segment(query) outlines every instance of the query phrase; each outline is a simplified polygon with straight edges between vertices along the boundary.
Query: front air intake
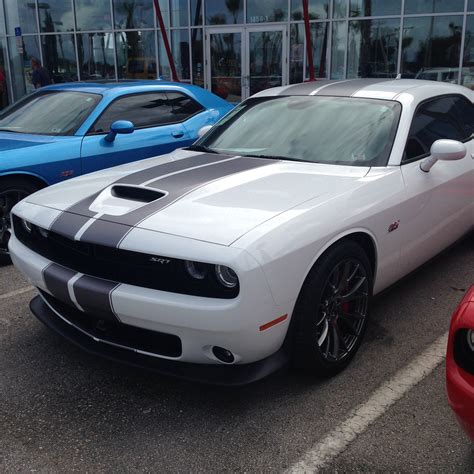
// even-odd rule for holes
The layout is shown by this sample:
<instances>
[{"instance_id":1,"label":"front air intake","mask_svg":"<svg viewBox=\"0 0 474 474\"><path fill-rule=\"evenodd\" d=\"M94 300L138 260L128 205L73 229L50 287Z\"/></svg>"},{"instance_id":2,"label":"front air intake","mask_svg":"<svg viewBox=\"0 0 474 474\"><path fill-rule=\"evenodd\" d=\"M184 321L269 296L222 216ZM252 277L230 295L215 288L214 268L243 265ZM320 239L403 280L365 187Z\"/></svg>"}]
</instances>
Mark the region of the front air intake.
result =
<instances>
[{"instance_id":1,"label":"front air intake","mask_svg":"<svg viewBox=\"0 0 474 474\"><path fill-rule=\"evenodd\" d=\"M114 185L111 189L111 195L114 197L127 200L145 203L149 203L153 201L157 200L165 196L165 193L157 190L141 187L121 185Z\"/></svg>"}]
</instances>

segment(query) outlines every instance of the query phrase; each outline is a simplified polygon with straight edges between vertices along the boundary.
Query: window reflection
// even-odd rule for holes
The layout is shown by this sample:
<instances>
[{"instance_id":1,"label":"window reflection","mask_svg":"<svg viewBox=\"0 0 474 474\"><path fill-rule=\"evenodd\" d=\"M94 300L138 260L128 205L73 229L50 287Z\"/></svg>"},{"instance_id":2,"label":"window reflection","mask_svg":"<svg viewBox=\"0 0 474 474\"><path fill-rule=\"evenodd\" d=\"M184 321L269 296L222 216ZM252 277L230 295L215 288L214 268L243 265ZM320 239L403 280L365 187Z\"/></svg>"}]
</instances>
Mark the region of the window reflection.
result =
<instances>
[{"instance_id":1,"label":"window reflection","mask_svg":"<svg viewBox=\"0 0 474 474\"><path fill-rule=\"evenodd\" d=\"M114 0L114 16L116 28L124 29L143 28L149 28L154 26L154 17L153 0Z\"/></svg>"},{"instance_id":2,"label":"window reflection","mask_svg":"<svg viewBox=\"0 0 474 474\"><path fill-rule=\"evenodd\" d=\"M464 0L405 0L405 13L409 14L424 13L433 13L456 12L464 12Z\"/></svg>"},{"instance_id":3,"label":"window reflection","mask_svg":"<svg viewBox=\"0 0 474 474\"><path fill-rule=\"evenodd\" d=\"M469 88L474 90L474 15L467 16L466 32L464 50L463 60L462 79L462 84Z\"/></svg>"},{"instance_id":4,"label":"window reflection","mask_svg":"<svg viewBox=\"0 0 474 474\"><path fill-rule=\"evenodd\" d=\"M343 18L347 16L347 4L348 0L333 0L333 17L336 18Z\"/></svg>"},{"instance_id":5,"label":"window reflection","mask_svg":"<svg viewBox=\"0 0 474 474\"><path fill-rule=\"evenodd\" d=\"M199 26L202 25L202 10L203 0L190 0L191 12L191 24L195 26Z\"/></svg>"},{"instance_id":6,"label":"window reflection","mask_svg":"<svg viewBox=\"0 0 474 474\"><path fill-rule=\"evenodd\" d=\"M303 70L305 50L304 47L304 24L298 23L291 25L290 34L290 51L289 80L290 84L302 82L303 78Z\"/></svg>"},{"instance_id":7,"label":"window reflection","mask_svg":"<svg viewBox=\"0 0 474 474\"><path fill-rule=\"evenodd\" d=\"M110 1L84 0L75 0L75 6L77 29L80 30L94 30L111 29L112 25L111 20Z\"/></svg>"},{"instance_id":8,"label":"window reflection","mask_svg":"<svg viewBox=\"0 0 474 474\"><path fill-rule=\"evenodd\" d=\"M159 63L159 77L167 80L171 80L171 71L168 58L164 44L162 35L161 31L158 31L158 41ZM168 36L170 31L167 31Z\"/></svg>"},{"instance_id":9,"label":"window reflection","mask_svg":"<svg viewBox=\"0 0 474 474\"><path fill-rule=\"evenodd\" d=\"M18 49L16 37L8 37L8 44L10 60L10 67L12 78L13 95L14 100L17 100L26 94L33 91L34 87L31 80L32 69L31 68L31 58L38 58L40 57L38 36L34 35L35 36L22 36L22 48Z\"/></svg>"},{"instance_id":10,"label":"window reflection","mask_svg":"<svg viewBox=\"0 0 474 474\"><path fill-rule=\"evenodd\" d=\"M117 67L118 78L137 79L156 79L157 75L157 70L155 50L155 35L154 31L131 31L116 33Z\"/></svg>"},{"instance_id":11,"label":"window reflection","mask_svg":"<svg viewBox=\"0 0 474 474\"><path fill-rule=\"evenodd\" d=\"M5 14L8 34L15 34L15 27L21 26L22 34L33 33L37 32L36 13L36 2L29 0L18 0L14 1L5 1Z\"/></svg>"},{"instance_id":12,"label":"window reflection","mask_svg":"<svg viewBox=\"0 0 474 474\"><path fill-rule=\"evenodd\" d=\"M278 22L287 20L288 16L288 0L247 0L247 22L250 23Z\"/></svg>"},{"instance_id":13,"label":"window reflection","mask_svg":"<svg viewBox=\"0 0 474 474\"><path fill-rule=\"evenodd\" d=\"M203 48L202 29L192 29L191 32L192 63L193 71L193 83L202 87L204 86L204 71Z\"/></svg>"},{"instance_id":14,"label":"window reflection","mask_svg":"<svg viewBox=\"0 0 474 474\"><path fill-rule=\"evenodd\" d=\"M234 24L243 23L243 0L227 0L224 2L221 0L206 0L205 5L206 24L212 25L225 24Z\"/></svg>"},{"instance_id":15,"label":"window reflection","mask_svg":"<svg viewBox=\"0 0 474 474\"><path fill-rule=\"evenodd\" d=\"M436 16L434 17L424 17L406 18L404 25L402 59L401 69L403 77L407 77L452 82L457 82L459 63L462 26L462 16Z\"/></svg>"},{"instance_id":16,"label":"window reflection","mask_svg":"<svg viewBox=\"0 0 474 474\"><path fill-rule=\"evenodd\" d=\"M52 77L55 83L69 82L78 80L77 73L77 67L74 37L72 34L62 34L60 35L46 35L41 37L42 47L43 51L44 65L48 70Z\"/></svg>"},{"instance_id":17,"label":"window reflection","mask_svg":"<svg viewBox=\"0 0 474 474\"><path fill-rule=\"evenodd\" d=\"M328 18L329 6L329 0L308 0L308 10L310 19L324 19ZM303 20L303 0L292 0L291 5L291 16L292 20Z\"/></svg>"},{"instance_id":18,"label":"window reflection","mask_svg":"<svg viewBox=\"0 0 474 474\"><path fill-rule=\"evenodd\" d=\"M354 17L361 16L371 16L394 15L400 15L401 11L401 0L350 0L350 16Z\"/></svg>"},{"instance_id":19,"label":"window reflection","mask_svg":"<svg viewBox=\"0 0 474 474\"><path fill-rule=\"evenodd\" d=\"M178 78L182 80L190 80L190 66L189 59L190 61L189 50L189 34L187 29L183 30L173 30L171 39L172 43L172 51L173 57L177 71Z\"/></svg>"},{"instance_id":20,"label":"window reflection","mask_svg":"<svg viewBox=\"0 0 474 474\"><path fill-rule=\"evenodd\" d=\"M349 28L348 55L347 78L364 77L371 77L388 78L396 76L397 66L400 20L398 19L382 19L378 20L371 20L349 21Z\"/></svg>"},{"instance_id":21,"label":"window reflection","mask_svg":"<svg viewBox=\"0 0 474 474\"><path fill-rule=\"evenodd\" d=\"M345 21L333 22L332 46L331 59L331 79L340 79L344 77L344 73L345 53L347 41L347 22Z\"/></svg>"},{"instance_id":22,"label":"window reflection","mask_svg":"<svg viewBox=\"0 0 474 474\"><path fill-rule=\"evenodd\" d=\"M77 35L77 41L79 64L81 80L115 79L114 54L114 42L112 33L86 33Z\"/></svg>"},{"instance_id":23,"label":"window reflection","mask_svg":"<svg viewBox=\"0 0 474 474\"><path fill-rule=\"evenodd\" d=\"M173 27L187 26L189 25L188 14L188 0L171 0L171 22Z\"/></svg>"},{"instance_id":24,"label":"window reflection","mask_svg":"<svg viewBox=\"0 0 474 474\"><path fill-rule=\"evenodd\" d=\"M57 32L72 31L74 28L73 16L72 11L72 6L70 1L59 0L50 0L46 1L41 1L38 3L39 11L40 27L42 32Z\"/></svg>"},{"instance_id":25,"label":"window reflection","mask_svg":"<svg viewBox=\"0 0 474 474\"><path fill-rule=\"evenodd\" d=\"M474 11L474 0L469 0L468 5L468 10L470 11Z\"/></svg>"}]
</instances>

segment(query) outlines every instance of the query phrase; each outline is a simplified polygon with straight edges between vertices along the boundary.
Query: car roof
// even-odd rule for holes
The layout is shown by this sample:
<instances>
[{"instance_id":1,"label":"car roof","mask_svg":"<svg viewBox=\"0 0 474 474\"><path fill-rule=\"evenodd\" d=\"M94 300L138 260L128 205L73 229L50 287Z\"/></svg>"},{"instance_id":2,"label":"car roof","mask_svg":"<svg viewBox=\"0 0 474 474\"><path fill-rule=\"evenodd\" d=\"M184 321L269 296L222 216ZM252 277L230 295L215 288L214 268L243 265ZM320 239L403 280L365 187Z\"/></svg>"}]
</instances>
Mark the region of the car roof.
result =
<instances>
[{"instance_id":1,"label":"car roof","mask_svg":"<svg viewBox=\"0 0 474 474\"><path fill-rule=\"evenodd\" d=\"M279 96L325 96L378 98L389 100L394 100L401 94L408 92L415 98L425 98L428 93L433 95L452 94L462 94L472 98L474 93L466 87L454 84L434 81L414 79L352 79L348 80L320 80L312 82L307 82L274 88L256 94L252 97Z\"/></svg>"},{"instance_id":2,"label":"car roof","mask_svg":"<svg viewBox=\"0 0 474 474\"><path fill-rule=\"evenodd\" d=\"M169 88L170 86L192 90L197 87L189 84L176 82L157 80L122 80L118 81L76 82L56 84L41 89L44 90L64 90L82 92L97 93L101 94L114 93L114 94L134 91Z\"/></svg>"}]
</instances>

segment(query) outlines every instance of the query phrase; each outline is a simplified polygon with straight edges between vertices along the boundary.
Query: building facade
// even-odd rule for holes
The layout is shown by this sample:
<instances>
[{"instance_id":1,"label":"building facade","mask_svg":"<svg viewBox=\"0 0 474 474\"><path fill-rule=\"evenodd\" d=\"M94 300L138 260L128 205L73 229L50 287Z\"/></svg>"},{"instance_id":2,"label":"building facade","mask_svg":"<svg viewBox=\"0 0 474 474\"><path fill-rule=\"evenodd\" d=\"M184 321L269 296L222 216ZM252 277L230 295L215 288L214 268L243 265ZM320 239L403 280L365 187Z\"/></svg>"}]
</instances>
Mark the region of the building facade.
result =
<instances>
[{"instance_id":1,"label":"building facade","mask_svg":"<svg viewBox=\"0 0 474 474\"><path fill-rule=\"evenodd\" d=\"M153 0L0 0L0 85L2 106L17 100L33 89L31 81L31 57L39 58L57 82L170 77L170 69L154 11ZM419 78L455 82L474 88L474 0L309 0L314 70L316 78L396 77ZM239 101L258 91L269 87L304 81L309 74L306 58L302 0L159 0L180 80L193 83L209 89L231 101Z\"/></svg>"}]
</instances>

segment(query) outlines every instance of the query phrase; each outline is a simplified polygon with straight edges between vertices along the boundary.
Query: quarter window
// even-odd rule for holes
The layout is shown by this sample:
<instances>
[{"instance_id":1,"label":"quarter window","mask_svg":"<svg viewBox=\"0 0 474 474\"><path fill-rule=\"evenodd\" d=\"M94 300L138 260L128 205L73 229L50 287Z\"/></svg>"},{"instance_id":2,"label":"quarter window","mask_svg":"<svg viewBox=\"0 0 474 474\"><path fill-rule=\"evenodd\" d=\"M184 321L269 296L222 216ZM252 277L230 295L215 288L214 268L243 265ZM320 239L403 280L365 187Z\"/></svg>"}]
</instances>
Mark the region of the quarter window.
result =
<instances>
[{"instance_id":1,"label":"quarter window","mask_svg":"<svg viewBox=\"0 0 474 474\"><path fill-rule=\"evenodd\" d=\"M408 137L403 160L405 162L420 158L429 154L432 144L439 139L451 139L461 141L465 141L470 139L474 131L474 108L473 104L463 97L457 96L447 96L426 102L419 107L415 114Z\"/></svg>"},{"instance_id":2,"label":"quarter window","mask_svg":"<svg viewBox=\"0 0 474 474\"><path fill-rule=\"evenodd\" d=\"M138 94L126 96L116 100L106 109L98 120L91 129L90 133L105 133L109 131L112 123L117 120L128 120L132 122L136 128L145 128L181 122L187 119L193 115L203 110L202 106L185 94L177 92L155 92L157 93Z\"/></svg>"}]
</instances>

